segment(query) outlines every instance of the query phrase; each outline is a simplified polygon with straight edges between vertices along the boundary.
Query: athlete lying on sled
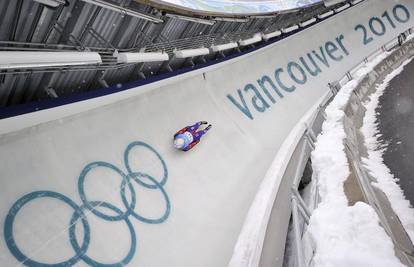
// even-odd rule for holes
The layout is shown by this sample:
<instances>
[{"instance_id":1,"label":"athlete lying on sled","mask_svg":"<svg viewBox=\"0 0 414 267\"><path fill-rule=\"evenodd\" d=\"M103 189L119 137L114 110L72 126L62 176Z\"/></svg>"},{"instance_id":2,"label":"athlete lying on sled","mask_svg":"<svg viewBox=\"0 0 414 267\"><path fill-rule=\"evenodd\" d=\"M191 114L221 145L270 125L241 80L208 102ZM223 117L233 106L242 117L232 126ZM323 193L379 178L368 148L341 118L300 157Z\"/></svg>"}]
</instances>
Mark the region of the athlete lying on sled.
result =
<instances>
[{"instance_id":1,"label":"athlete lying on sled","mask_svg":"<svg viewBox=\"0 0 414 267\"><path fill-rule=\"evenodd\" d=\"M199 129L201 125L205 125L209 124L205 121L201 121L191 126L188 126L184 128L177 132L174 136L174 147L178 149L183 151L187 151L191 149L197 144L199 143L202 136L211 128L211 124L210 124L203 130Z\"/></svg>"}]
</instances>

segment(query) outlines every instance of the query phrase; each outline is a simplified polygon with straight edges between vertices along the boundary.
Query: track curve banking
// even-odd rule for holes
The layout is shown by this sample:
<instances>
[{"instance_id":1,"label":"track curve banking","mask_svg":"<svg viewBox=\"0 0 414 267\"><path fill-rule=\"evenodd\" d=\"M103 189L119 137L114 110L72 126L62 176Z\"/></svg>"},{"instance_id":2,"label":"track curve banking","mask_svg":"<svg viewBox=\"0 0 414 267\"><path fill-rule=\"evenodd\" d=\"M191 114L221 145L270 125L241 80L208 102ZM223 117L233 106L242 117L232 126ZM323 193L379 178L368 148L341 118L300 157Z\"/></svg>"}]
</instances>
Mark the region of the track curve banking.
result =
<instances>
[{"instance_id":1,"label":"track curve banking","mask_svg":"<svg viewBox=\"0 0 414 267\"><path fill-rule=\"evenodd\" d=\"M132 82L119 92L0 120L0 225L0 261L2 266L32 265L81 266L227 266L247 213L262 180L282 143L299 120L328 91L327 84L337 79L372 52L414 24L414 2L408 0L400 1L370 0L361 4L281 41L225 61L137 87ZM182 153L172 148L172 135L184 126L199 120L207 120L213 124L213 128L193 151ZM278 212L280 228L278 244L275 253L275 265L281 267L290 208L288 204ZM383 14L390 14L391 24L384 19ZM360 28L366 29L366 37Z\"/></svg>"}]
</instances>

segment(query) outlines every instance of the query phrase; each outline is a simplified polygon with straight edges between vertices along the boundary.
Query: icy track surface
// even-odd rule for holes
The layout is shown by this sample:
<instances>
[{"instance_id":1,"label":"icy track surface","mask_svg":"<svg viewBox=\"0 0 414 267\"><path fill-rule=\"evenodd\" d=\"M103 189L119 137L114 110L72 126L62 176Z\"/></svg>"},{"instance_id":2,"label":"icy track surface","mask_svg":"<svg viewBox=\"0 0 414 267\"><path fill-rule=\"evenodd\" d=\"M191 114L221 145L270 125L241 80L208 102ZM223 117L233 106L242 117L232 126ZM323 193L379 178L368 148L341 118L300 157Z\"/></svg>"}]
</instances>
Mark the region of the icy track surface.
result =
<instances>
[{"instance_id":1,"label":"icy track surface","mask_svg":"<svg viewBox=\"0 0 414 267\"><path fill-rule=\"evenodd\" d=\"M369 63L355 74L355 78L344 86L326 110L327 119L323 125L322 133L318 136L315 149L312 154L313 169L318 178L318 184L321 201L311 217L308 230L312 237L316 247L316 251L313 261L313 266L322 267L334 266L339 267L375 266L392 267L404 266L395 255L393 243L379 223L379 219L373 208L361 201L352 206L348 206L348 201L345 195L343 187L344 182L348 177L350 172L343 142L345 137L343 122L344 114L343 110L353 90L364 76L372 70L374 66L388 55L384 54L376 58L373 62Z\"/></svg>"},{"instance_id":2,"label":"icy track surface","mask_svg":"<svg viewBox=\"0 0 414 267\"><path fill-rule=\"evenodd\" d=\"M368 157L361 159L372 176L375 177L378 182L373 184L382 190L390 201L393 209L400 219L412 241L414 241L414 210L409 201L405 198L402 190L398 184L397 185L398 180L391 172L384 162L383 155L386 149L379 141L379 135L378 122L376 113L376 109L379 103L379 99L388 87L390 81L401 73L406 65L410 63L413 58L406 61L398 68L388 75L385 79L383 83L376 87L376 91L364 105L367 110L364 119L362 129L361 129L365 139L365 143L368 150Z\"/></svg>"}]
</instances>

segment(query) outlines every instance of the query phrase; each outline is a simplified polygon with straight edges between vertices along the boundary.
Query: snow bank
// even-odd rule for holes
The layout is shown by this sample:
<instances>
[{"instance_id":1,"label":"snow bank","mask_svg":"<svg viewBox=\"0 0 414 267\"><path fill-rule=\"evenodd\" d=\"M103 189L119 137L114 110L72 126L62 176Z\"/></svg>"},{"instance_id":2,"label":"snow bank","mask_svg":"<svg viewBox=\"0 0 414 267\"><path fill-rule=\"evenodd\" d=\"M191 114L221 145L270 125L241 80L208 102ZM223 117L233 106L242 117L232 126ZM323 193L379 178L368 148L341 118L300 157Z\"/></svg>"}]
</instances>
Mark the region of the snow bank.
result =
<instances>
[{"instance_id":1,"label":"snow bank","mask_svg":"<svg viewBox=\"0 0 414 267\"><path fill-rule=\"evenodd\" d=\"M322 267L377 266L404 266L395 255L393 243L380 224L379 218L373 208L365 203L359 202L352 206L348 206L348 201L344 192L343 184L350 174L348 163L343 142L346 136L344 129L343 120L345 114L343 110L347 103L353 90L364 76L371 71L373 67L386 57L385 53L355 72L355 79L345 84L326 110L327 118L323 125L322 133L318 136L315 149L312 153L313 168L318 181L319 192L321 201L311 217L308 230L315 244L315 254L313 260L313 266Z\"/></svg>"},{"instance_id":2,"label":"snow bank","mask_svg":"<svg viewBox=\"0 0 414 267\"><path fill-rule=\"evenodd\" d=\"M367 110L365 114L361 130L365 139L365 144L368 150L368 157L362 159L363 163L370 173L377 181L374 185L381 189L386 195L390 201L393 209L398 216L410 237L414 242L414 209L410 206L410 202L405 198L403 192L397 183L398 179L394 177L389 168L385 164L383 158L383 153L385 152L386 148L378 139L379 132L376 113L376 109L378 106L380 97L386 90L391 80L402 72L404 68L412 59L412 58L403 63L402 65L391 73L385 78L383 83L377 86L376 91L364 105Z\"/></svg>"}]
</instances>

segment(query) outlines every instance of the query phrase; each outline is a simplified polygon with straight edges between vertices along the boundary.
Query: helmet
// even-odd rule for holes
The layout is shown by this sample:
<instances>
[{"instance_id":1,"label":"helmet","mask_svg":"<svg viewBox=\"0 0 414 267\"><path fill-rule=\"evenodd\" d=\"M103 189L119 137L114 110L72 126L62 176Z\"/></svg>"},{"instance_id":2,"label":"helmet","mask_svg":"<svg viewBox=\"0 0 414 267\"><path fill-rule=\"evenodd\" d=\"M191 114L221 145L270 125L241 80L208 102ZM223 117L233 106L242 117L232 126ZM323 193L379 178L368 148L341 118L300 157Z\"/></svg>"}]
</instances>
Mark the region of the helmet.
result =
<instances>
[{"instance_id":1,"label":"helmet","mask_svg":"<svg viewBox=\"0 0 414 267\"><path fill-rule=\"evenodd\" d=\"M190 145L193 141L193 137L191 133L187 132L186 132L182 134L179 134L175 137L174 142L174 146L178 149L184 149Z\"/></svg>"},{"instance_id":2,"label":"helmet","mask_svg":"<svg viewBox=\"0 0 414 267\"><path fill-rule=\"evenodd\" d=\"M184 139L179 137L180 138L176 138L174 141L174 147L178 149L180 149L184 148L185 144L185 140Z\"/></svg>"}]
</instances>

